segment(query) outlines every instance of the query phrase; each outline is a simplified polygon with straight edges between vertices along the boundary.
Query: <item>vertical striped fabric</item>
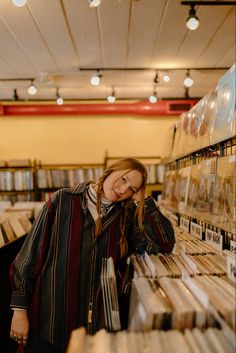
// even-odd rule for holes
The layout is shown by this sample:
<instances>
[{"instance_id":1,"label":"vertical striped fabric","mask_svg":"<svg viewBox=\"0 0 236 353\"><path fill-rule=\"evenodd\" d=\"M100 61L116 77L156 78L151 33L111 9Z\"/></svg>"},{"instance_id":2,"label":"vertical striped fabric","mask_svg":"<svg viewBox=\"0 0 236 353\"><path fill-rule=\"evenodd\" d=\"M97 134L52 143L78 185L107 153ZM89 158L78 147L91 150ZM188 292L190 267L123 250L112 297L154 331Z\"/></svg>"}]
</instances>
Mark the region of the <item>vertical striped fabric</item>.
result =
<instances>
[{"instance_id":1,"label":"vertical striped fabric","mask_svg":"<svg viewBox=\"0 0 236 353\"><path fill-rule=\"evenodd\" d=\"M94 232L95 224L88 210L85 196L88 183L84 183L72 189L62 189L54 193L50 200L46 202L41 212L38 216L11 268L12 293L11 307L27 308L29 313L31 331L64 350L67 345L71 331L78 327L78 322L87 328L90 333L96 332L101 326L100 315L102 308L100 285L100 274L102 257L112 256L117 270L120 262L120 233L119 229L120 217L120 203L116 204L103 220L103 227L101 235L92 241L88 233ZM175 242L173 230L169 222L157 209L154 200L150 198L146 201L145 234L141 233L137 227L133 226L134 222L133 216L134 208L130 209L130 222L125 229L130 252L135 251L164 252L171 251ZM92 326L88 328L87 314L85 320L81 322L79 318L80 312L88 312L88 306L90 299L92 303ZM90 256L81 256L81 250L85 244ZM84 284L89 291L85 293L80 290ZM88 274L88 279L81 275L83 270ZM89 222L85 228L85 220Z\"/></svg>"}]
</instances>

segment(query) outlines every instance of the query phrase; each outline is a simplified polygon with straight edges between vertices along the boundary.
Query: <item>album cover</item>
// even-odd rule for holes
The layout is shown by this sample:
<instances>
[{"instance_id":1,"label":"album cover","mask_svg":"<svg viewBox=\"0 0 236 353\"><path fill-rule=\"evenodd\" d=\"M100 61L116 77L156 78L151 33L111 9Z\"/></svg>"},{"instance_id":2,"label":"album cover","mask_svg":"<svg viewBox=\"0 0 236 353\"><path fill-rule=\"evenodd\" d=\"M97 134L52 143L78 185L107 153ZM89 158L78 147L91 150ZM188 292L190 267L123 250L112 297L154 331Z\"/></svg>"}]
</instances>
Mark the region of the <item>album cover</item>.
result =
<instances>
[{"instance_id":1,"label":"album cover","mask_svg":"<svg viewBox=\"0 0 236 353\"><path fill-rule=\"evenodd\" d=\"M178 176L176 176L174 193L174 197L177 201L178 207L178 211L181 213L183 213L186 208L187 202L188 191L189 187L190 173L191 167L184 167L186 168L181 168L178 172Z\"/></svg>"},{"instance_id":2,"label":"album cover","mask_svg":"<svg viewBox=\"0 0 236 353\"><path fill-rule=\"evenodd\" d=\"M206 105L206 97L203 97L195 106L191 108L188 115L190 120L189 123L189 127L188 148L188 153L196 151L200 149L201 147L201 137L200 132L203 136L203 126L202 119L204 114L204 110Z\"/></svg>"},{"instance_id":3,"label":"album cover","mask_svg":"<svg viewBox=\"0 0 236 353\"><path fill-rule=\"evenodd\" d=\"M200 164L196 164L191 166L190 174L188 191L187 195L186 208L189 214L193 217L196 215L195 213L199 198L199 190L200 178L201 166Z\"/></svg>"},{"instance_id":4,"label":"album cover","mask_svg":"<svg viewBox=\"0 0 236 353\"><path fill-rule=\"evenodd\" d=\"M120 320L119 308L117 291L115 271L114 266L113 260L110 256L109 258L102 258L102 262L101 283L104 307L104 312L106 328L110 331L120 330L121 327Z\"/></svg>"},{"instance_id":5,"label":"album cover","mask_svg":"<svg viewBox=\"0 0 236 353\"><path fill-rule=\"evenodd\" d=\"M176 154L178 157L183 156L189 153L189 137L190 129L191 113L189 112L185 112L180 115L179 128L178 135L177 133L178 142L175 147L176 151Z\"/></svg>"},{"instance_id":6,"label":"album cover","mask_svg":"<svg viewBox=\"0 0 236 353\"><path fill-rule=\"evenodd\" d=\"M211 141L210 138L214 124L216 115L217 97L217 90L215 87L214 89L210 91L208 95L205 97L205 101L204 110L203 110L200 124L198 133L199 143L199 148L203 148L207 147L211 145Z\"/></svg>"},{"instance_id":7,"label":"album cover","mask_svg":"<svg viewBox=\"0 0 236 353\"><path fill-rule=\"evenodd\" d=\"M220 228L233 233L236 233L236 206L235 202L236 192L236 155L235 155L218 158L217 164L215 197L213 207L213 220L214 224L218 225Z\"/></svg>"},{"instance_id":8,"label":"album cover","mask_svg":"<svg viewBox=\"0 0 236 353\"><path fill-rule=\"evenodd\" d=\"M199 193L199 196L196 207L197 217L202 220L206 222L212 223L212 219L213 207L215 196L215 188L216 174L217 158L210 158L212 159L205 160L200 163L201 168L200 169Z\"/></svg>"},{"instance_id":9,"label":"album cover","mask_svg":"<svg viewBox=\"0 0 236 353\"><path fill-rule=\"evenodd\" d=\"M235 136L235 117L236 119L235 110L235 106L236 84L235 80L236 72L236 65L234 64L220 79L217 86L217 98L216 115L214 125L210 139L211 145L227 139L231 137Z\"/></svg>"},{"instance_id":10,"label":"album cover","mask_svg":"<svg viewBox=\"0 0 236 353\"><path fill-rule=\"evenodd\" d=\"M178 188L180 176L179 175L178 170L170 170L172 171L167 171L165 174L163 186L162 191L161 200L163 204L166 208L170 209L173 211L177 211L178 209L179 196L178 193Z\"/></svg>"}]
</instances>

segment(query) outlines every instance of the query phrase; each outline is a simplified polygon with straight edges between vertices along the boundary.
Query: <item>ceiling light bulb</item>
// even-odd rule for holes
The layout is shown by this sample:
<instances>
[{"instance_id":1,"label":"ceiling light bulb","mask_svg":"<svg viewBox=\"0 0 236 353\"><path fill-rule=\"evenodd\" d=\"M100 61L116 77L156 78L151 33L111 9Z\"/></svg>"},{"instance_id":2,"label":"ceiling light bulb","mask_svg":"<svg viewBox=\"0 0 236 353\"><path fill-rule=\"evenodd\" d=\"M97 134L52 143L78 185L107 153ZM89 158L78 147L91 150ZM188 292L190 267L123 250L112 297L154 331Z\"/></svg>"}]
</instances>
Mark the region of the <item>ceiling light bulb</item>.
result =
<instances>
[{"instance_id":1,"label":"ceiling light bulb","mask_svg":"<svg viewBox=\"0 0 236 353\"><path fill-rule=\"evenodd\" d=\"M37 93L37 89L33 83L34 82L32 82L29 87L28 90L27 90L30 95L35 95Z\"/></svg>"},{"instance_id":2,"label":"ceiling light bulb","mask_svg":"<svg viewBox=\"0 0 236 353\"><path fill-rule=\"evenodd\" d=\"M191 17L193 18L189 18L186 23L187 28L190 30L195 30L199 27L200 23L198 18L197 18Z\"/></svg>"},{"instance_id":3,"label":"ceiling light bulb","mask_svg":"<svg viewBox=\"0 0 236 353\"><path fill-rule=\"evenodd\" d=\"M27 0L12 0L12 1L15 6L20 7L24 6L27 2Z\"/></svg>"},{"instance_id":4,"label":"ceiling light bulb","mask_svg":"<svg viewBox=\"0 0 236 353\"><path fill-rule=\"evenodd\" d=\"M102 0L88 0L90 8L91 7L97 7L101 4Z\"/></svg>"},{"instance_id":5,"label":"ceiling light bulb","mask_svg":"<svg viewBox=\"0 0 236 353\"><path fill-rule=\"evenodd\" d=\"M191 87L193 84L194 83L192 78L188 76L184 79L184 86L187 87Z\"/></svg>"},{"instance_id":6,"label":"ceiling light bulb","mask_svg":"<svg viewBox=\"0 0 236 353\"><path fill-rule=\"evenodd\" d=\"M157 102L157 97L155 93L153 96L152 94L149 98L149 102L153 104Z\"/></svg>"},{"instance_id":7,"label":"ceiling light bulb","mask_svg":"<svg viewBox=\"0 0 236 353\"><path fill-rule=\"evenodd\" d=\"M91 77L90 83L94 86L98 86L100 83L100 76L99 75L95 75Z\"/></svg>"},{"instance_id":8,"label":"ceiling light bulb","mask_svg":"<svg viewBox=\"0 0 236 353\"><path fill-rule=\"evenodd\" d=\"M107 99L109 103L113 103L117 100L116 99L114 95L109 95L107 98Z\"/></svg>"},{"instance_id":9,"label":"ceiling light bulb","mask_svg":"<svg viewBox=\"0 0 236 353\"><path fill-rule=\"evenodd\" d=\"M191 9L189 11L189 16L186 22L186 27L190 30L195 30L199 27L200 23L200 21L198 17L196 16L196 12L194 8L194 5L191 5Z\"/></svg>"},{"instance_id":10,"label":"ceiling light bulb","mask_svg":"<svg viewBox=\"0 0 236 353\"><path fill-rule=\"evenodd\" d=\"M169 82L170 80L170 76L168 74L164 74L163 77L163 81L165 82Z\"/></svg>"},{"instance_id":11,"label":"ceiling light bulb","mask_svg":"<svg viewBox=\"0 0 236 353\"><path fill-rule=\"evenodd\" d=\"M63 105L64 101L63 98L59 97L58 97L56 101L58 105Z\"/></svg>"}]
</instances>

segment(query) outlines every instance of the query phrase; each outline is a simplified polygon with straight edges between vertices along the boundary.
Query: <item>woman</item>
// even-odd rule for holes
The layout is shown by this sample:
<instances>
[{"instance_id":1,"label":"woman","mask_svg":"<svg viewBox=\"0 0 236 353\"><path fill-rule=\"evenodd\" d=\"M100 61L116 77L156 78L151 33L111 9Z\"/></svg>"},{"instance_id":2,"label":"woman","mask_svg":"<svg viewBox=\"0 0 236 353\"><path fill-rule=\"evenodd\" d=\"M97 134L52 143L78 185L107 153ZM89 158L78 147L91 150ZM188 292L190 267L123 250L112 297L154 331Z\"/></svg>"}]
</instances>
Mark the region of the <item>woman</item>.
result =
<instances>
[{"instance_id":1,"label":"woman","mask_svg":"<svg viewBox=\"0 0 236 353\"><path fill-rule=\"evenodd\" d=\"M11 306L14 311L10 336L26 347L24 352L54 352L61 353L65 351L72 330L81 326L86 327L88 333L94 333L104 326L100 279L102 258L112 257L120 280L119 291L122 290L122 284L127 256L132 252L141 253L145 251L149 253L166 252L172 251L175 242L173 230L171 224L158 210L152 197L144 199L147 174L145 167L137 160L132 158L126 158L115 163L108 168L97 182L83 183L73 188L64 188L57 191L52 196L45 204L26 239L22 248L12 265L11 274L13 290Z\"/></svg>"}]
</instances>

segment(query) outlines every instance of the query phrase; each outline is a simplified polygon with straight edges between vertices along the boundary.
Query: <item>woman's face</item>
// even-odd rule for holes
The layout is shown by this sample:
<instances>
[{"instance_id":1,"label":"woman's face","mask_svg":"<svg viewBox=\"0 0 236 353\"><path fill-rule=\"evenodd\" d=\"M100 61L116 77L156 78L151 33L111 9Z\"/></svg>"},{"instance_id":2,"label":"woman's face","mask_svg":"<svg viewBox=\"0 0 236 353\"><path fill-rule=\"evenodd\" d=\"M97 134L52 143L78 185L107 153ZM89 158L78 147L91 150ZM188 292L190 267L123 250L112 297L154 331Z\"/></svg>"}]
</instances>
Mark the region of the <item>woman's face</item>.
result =
<instances>
[{"instance_id":1,"label":"woman's face","mask_svg":"<svg viewBox=\"0 0 236 353\"><path fill-rule=\"evenodd\" d=\"M105 180L103 184L103 189L104 195L106 199L112 202L117 202L132 197L140 188L142 184L142 177L141 173L136 170L127 171L123 170L125 171L120 171L112 172Z\"/></svg>"}]
</instances>

